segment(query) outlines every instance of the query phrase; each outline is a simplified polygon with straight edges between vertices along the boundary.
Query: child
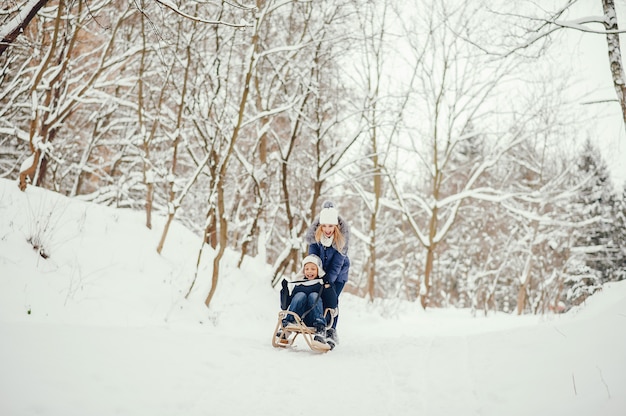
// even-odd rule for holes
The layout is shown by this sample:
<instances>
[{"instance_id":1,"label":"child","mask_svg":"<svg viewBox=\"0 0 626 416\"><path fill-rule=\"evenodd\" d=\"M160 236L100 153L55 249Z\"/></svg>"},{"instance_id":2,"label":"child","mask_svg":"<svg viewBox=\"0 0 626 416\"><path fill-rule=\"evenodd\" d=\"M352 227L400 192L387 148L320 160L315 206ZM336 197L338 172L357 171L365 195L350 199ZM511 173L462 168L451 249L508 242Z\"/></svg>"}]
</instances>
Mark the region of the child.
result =
<instances>
[{"instance_id":1,"label":"child","mask_svg":"<svg viewBox=\"0 0 626 416\"><path fill-rule=\"evenodd\" d=\"M322 267L322 260L316 255L309 255L302 260L302 266L297 280L286 283L291 299L288 310L297 314L305 324L315 327L316 332L313 340L320 343L326 344L326 321L324 317L324 312L322 300L322 296L325 272ZM288 314L282 323L283 329L295 322L294 315ZM282 340L289 338L289 332L281 330L275 335Z\"/></svg>"}]
</instances>

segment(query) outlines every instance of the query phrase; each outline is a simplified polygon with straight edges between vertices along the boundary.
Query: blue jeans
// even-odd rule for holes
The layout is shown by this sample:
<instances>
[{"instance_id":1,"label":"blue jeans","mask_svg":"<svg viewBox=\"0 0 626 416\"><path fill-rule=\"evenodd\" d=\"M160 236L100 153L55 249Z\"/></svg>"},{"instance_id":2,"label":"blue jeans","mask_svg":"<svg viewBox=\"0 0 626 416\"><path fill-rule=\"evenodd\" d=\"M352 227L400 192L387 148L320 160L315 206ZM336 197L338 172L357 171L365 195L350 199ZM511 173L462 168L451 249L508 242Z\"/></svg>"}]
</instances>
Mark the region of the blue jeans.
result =
<instances>
[{"instance_id":1,"label":"blue jeans","mask_svg":"<svg viewBox=\"0 0 626 416\"><path fill-rule=\"evenodd\" d=\"M326 327L326 322L323 316L323 307L320 294L316 292L307 294L302 292L298 292L293 295L288 310L295 313L302 318L307 326L319 327L320 326ZM291 322L293 317L288 316L287 320ZM302 316L306 313L306 316Z\"/></svg>"}]
</instances>

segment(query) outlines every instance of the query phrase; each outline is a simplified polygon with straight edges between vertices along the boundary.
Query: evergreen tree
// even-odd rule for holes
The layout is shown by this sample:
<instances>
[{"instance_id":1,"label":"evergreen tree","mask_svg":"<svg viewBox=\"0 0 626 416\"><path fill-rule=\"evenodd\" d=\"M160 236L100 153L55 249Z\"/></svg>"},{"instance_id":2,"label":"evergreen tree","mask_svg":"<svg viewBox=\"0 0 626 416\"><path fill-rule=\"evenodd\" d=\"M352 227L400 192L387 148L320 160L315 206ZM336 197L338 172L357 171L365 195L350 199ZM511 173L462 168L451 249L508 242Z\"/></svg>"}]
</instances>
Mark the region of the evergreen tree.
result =
<instances>
[{"instance_id":1,"label":"evergreen tree","mask_svg":"<svg viewBox=\"0 0 626 416\"><path fill-rule=\"evenodd\" d=\"M617 204L610 178L609 171L598 149L591 141L587 140L581 153L577 166L579 175L577 179L581 181L580 192L576 198L574 211L577 215L577 221L582 225L574 230L574 245L566 285L570 288L567 296L569 301L576 304L595 292L605 282L611 280L615 270L617 250L614 238L616 233L615 226L612 222Z\"/></svg>"},{"instance_id":2,"label":"evergreen tree","mask_svg":"<svg viewBox=\"0 0 626 416\"><path fill-rule=\"evenodd\" d=\"M626 279L626 183L624 183L621 194L619 198L615 198L613 206L613 212L611 226L611 238L609 243L609 247L612 253L612 266L608 271L608 280L617 281Z\"/></svg>"}]
</instances>

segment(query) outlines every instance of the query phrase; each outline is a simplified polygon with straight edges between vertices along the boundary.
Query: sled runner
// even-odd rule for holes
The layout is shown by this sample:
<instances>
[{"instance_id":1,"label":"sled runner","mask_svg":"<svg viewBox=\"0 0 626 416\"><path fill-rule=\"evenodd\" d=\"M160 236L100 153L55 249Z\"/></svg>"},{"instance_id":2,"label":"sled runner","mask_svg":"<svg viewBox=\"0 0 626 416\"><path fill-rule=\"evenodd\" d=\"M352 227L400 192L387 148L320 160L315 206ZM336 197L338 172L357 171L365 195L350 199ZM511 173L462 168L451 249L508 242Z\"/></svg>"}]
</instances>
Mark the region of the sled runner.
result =
<instances>
[{"instance_id":1,"label":"sled runner","mask_svg":"<svg viewBox=\"0 0 626 416\"><path fill-rule=\"evenodd\" d=\"M310 349L316 352L324 353L331 350L331 346L326 343L322 343L314 340L315 333L315 329L306 325L299 315L288 310L281 310L278 314L278 321L272 337L272 346L279 348L284 348L291 347L298 336L301 334ZM337 314L337 309L327 308L324 313L327 323L326 329L330 329ZM289 315L292 315L295 321L290 323L286 326L283 326L283 320ZM278 337L279 331L282 336Z\"/></svg>"}]
</instances>

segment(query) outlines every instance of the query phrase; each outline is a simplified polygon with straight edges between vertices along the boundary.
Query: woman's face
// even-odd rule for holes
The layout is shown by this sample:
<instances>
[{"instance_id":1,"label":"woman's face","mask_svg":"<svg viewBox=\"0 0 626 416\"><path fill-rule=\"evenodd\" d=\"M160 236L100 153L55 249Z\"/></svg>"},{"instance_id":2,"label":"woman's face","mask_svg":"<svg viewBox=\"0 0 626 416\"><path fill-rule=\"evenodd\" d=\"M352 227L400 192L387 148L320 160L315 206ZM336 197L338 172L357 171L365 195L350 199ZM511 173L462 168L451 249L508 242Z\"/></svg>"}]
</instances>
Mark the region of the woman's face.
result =
<instances>
[{"instance_id":1,"label":"woman's face","mask_svg":"<svg viewBox=\"0 0 626 416\"><path fill-rule=\"evenodd\" d=\"M331 224L322 224L321 226L323 234L327 237L329 237L334 234L335 226Z\"/></svg>"}]
</instances>

